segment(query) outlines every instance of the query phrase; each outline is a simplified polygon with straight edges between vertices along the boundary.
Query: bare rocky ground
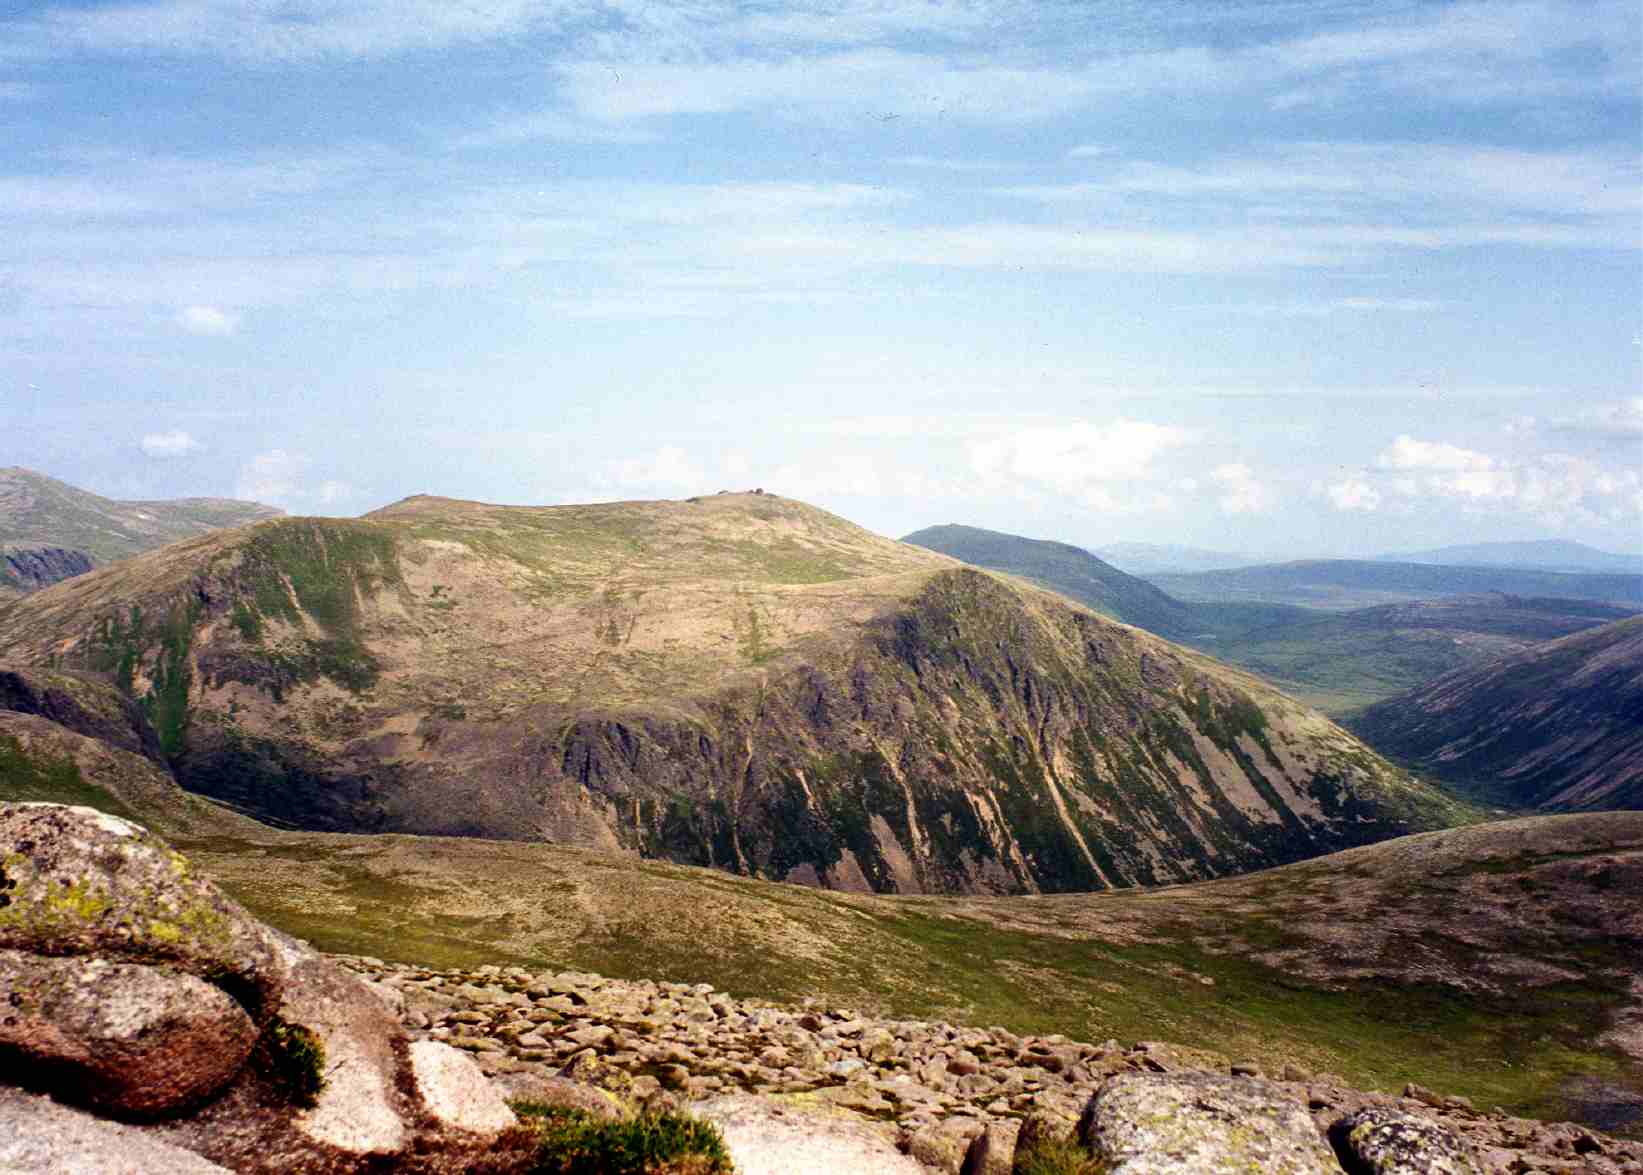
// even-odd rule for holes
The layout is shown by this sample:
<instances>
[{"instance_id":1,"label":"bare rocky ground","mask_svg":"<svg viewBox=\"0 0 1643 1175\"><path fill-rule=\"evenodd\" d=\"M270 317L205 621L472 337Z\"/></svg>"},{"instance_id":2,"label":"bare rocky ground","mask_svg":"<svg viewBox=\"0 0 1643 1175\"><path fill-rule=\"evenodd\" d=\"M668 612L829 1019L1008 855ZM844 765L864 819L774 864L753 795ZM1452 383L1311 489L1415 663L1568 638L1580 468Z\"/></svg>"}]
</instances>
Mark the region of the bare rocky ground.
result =
<instances>
[{"instance_id":1,"label":"bare rocky ground","mask_svg":"<svg viewBox=\"0 0 1643 1175\"><path fill-rule=\"evenodd\" d=\"M595 1085L619 1097L653 1105L707 1104L736 1092L767 1096L799 1108L827 1108L852 1114L930 1169L949 1172L1009 1171L1007 1163L983 1168L981 1158L1013 1146L1018 1133L1073 1135L1095 1092L1127 1074L1211 1074L1269 1081L1258 1089L1305 1109L1322 1140L1368 1110L1401 1113L1461 1140L1479 1171L1519 1174L1592 1172L1610 1175L1643 1170L1643 1145L1576 1125L1520 1118L1410 1084L1398 1093L1350 1088L1340 1077L1287 1063L1273 1071L1207 1050L1159 1042L1081 1042L1059 1035L1018 1035L1002 1028L876 1018L813 1001L792 1005L731 997L707 984L617 980L581 972L545 973L492 965L445 972L350 955L337 960L385 990L411 1035L464 1049L502 1086L525 1096L563 1076Z\"/></svg>"}]
</instances>

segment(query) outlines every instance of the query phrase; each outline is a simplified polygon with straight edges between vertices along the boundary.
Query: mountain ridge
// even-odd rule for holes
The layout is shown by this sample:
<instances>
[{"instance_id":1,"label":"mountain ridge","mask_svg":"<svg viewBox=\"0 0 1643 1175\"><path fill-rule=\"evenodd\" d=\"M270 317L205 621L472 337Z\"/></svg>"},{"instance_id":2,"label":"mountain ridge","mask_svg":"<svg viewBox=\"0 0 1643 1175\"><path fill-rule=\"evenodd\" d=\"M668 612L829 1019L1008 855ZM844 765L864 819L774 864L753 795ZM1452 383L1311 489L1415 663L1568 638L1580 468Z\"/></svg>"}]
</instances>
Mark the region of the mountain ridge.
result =
<instances>
[{"instance_id":1,"label":"mountain ridge","mask_svg":"<svg viewBox=\"0 0 1643 1175\"><path fill-rule=\"evenodd\" d=\"M416 496L365 519L281 519L181 542L0 606L0 658L106 670L143 702L180 780L191 789L272 819L312 828L546 838L836 887L906 892L1059 890L1220 875L1471 817L1467 809L1397 771L1329 722L1243 674L1091 613L1059 596L866 531L831 514L771 494L573 507L506 507Z\"/></svg>"},{"instance_id":2,"label":"mountain ridge","mask_svg":"<svg viewBox=\"0 0 1643 1175\"><path fill-rule=\"evenodd\" d=\"M0 468L0 548L9 551L60 551L61 555L48 560L32 559L38 570L51 574L72 569L81 560L100 566L189 537L282 515L284 511L258 503L218 498L125 501L106 498L29 469L17 466ZM0 582L9 578L14 589L33 590L53 580L39 574L28 576L0 568ZM65 564L53 570L53 561Z\"/></svg>"}]
</instances>

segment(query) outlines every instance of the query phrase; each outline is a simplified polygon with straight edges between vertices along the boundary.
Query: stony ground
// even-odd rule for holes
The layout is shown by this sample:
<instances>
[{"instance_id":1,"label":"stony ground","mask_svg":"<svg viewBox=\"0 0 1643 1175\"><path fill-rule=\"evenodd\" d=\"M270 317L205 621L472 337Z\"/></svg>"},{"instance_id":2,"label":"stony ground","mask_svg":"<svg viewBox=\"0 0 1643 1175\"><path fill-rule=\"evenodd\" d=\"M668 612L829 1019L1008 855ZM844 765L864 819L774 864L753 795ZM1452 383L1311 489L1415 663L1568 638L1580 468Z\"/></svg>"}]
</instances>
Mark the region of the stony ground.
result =
<instances>
[{"instance_id":1,"label":"stony ground","mask_svg":"<svg viewBox=\"0 0 1643 1175\"><path fill-rule=\"evenodd\" d=\"M473 1053L485 1071L512 1088L526 1091L537 1077L570 1076L639 1101L679 1104L741 1090L860 1114L933 1169L958 1172L970 1139L992 1124L1031 1119L1071 1126L1095 1089L1109 1076L1130 1072L1214 1071L1257 1075L1257 1066L1205 1050L1157 1042L1081 1042L1059 1035L1020 1035L998 1028L866 1017L847 1009L735 999L706 984L614 980L587 973L535 973L518 967L441 971L346 955L338 961L381 985L413 1035L444 1041ZM1616 1139L1576 1125L1523 1119L1409 1085L1400 1094L1352 1089L1332 1074L1307 1072L1293 1063L1266 1074L1307 1107L1321 1132L1363 1107L1382 1106L1414 1111L1473 1142L1490 1172L1616 1174L1643 1170L1643 1143Z\"/></svg>"}]
</instances>

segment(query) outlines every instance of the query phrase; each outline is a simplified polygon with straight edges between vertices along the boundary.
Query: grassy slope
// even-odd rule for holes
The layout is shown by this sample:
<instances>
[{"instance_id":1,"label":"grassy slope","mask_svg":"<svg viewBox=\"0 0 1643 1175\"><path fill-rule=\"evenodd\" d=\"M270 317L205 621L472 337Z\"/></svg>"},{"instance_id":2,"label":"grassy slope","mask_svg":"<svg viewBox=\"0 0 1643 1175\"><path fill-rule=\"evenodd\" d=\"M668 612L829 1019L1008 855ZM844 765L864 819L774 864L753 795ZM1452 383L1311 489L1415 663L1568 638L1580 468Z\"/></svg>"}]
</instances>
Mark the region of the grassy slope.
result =
<instances>
[{"instance_id":1,"label":"grassy slope","mask_svg":"<svg viewBox=\"0 0 1643 1175\"><path fill-rule=\"evenodd\" d=\"M99 564L115 561L186 538L279 515L279 510L252 502L204 498L163 501L115 501L25 469L13 467L0 470L0 544L63 547L87 552Z\"/></svg>"},{"instance_id":2,"label":"grassy slope","mask_svg":"<svg viewBox=\"0 0 1643 1175\"><path fill-rule=\"evenodd\" d=\"M1643 1067L1596 1040L1643 960L1643 813L1601 817L1545 817L1411 837L1246 877L1153 891L1015 899L884 898L833 893L543 845L420 838L269 834L181 840L191 857L261 916L328 949L448 966L508 961L713 984L737 994L792 1000L811 995L887 1014L957 1020L1093 1039L1161 1039L1200 1044L1275 1065L1288 1058L1374 1088L1414 1081L1528 1114L1562 1115L1562 1085L1584 1075L1643 1091Z\"/></svg>"}]
</instances>

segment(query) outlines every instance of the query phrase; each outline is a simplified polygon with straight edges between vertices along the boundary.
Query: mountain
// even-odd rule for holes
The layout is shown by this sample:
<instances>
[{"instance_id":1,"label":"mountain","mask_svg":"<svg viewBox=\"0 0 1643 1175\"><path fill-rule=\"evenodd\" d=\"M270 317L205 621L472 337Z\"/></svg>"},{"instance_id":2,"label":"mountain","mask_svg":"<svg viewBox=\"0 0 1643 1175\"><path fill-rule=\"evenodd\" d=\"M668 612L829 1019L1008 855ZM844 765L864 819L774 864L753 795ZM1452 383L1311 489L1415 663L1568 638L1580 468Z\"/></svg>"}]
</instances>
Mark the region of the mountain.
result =
<instances>
[{"instance_id":1,"label":"mountain","mask_svg":"<svg viewBox=\"0 0 1643 1175\"><path fill-rule=\"evenodd\" d=\"M1258 556L1188 547L1137 542L1122 542L1093 548L1092 553L1118 569L1135 576L1149 576L1160 573L1185 573L1248 566L1262 561Z\"/></svg>"},{"instance_id":2,"label":"mountain","mask_svg":"<svg viewBox=\"0 0 1643 1175\"><path fill-rule=\"evenodd\" d=\"M1567 540L1539 540L1535 541L1500 542L1451 546L1428 550L1378 556L1380 561L1457 566L1487 566L1574 572L1643 573L1643 555L1616 554Z\"/></svg>"},{"instance_id":3,"label":"mountain","mask_svg":"<svg viewBox=\"0 0 1643 1175\"><path fill-rule=\"evenodd\" d=\"M1635 615L1637 609L1574 599L1529 598L1493 593L1482 596L1449 596L1340 612L1299 609L1286 612L1273 623L1244 628L1214 623L1223 617L1215 605L1196 605L1205 612L1204 635L1186 642L1272 681L1284 691L1336 717L1416 687L1444 673Z\"/></svg>"},{"instance_id":4,"label":"mountain","mask_svg":"<svg viewBox=\"0 0 1643 1175\"><path fill-rule=\"evenodd\" d=\"M971 564L1022 576L1071 598L1108 617L1171 638L1190 633L1195 626L1188 608L1151 584L1117 569L1081 548L1058 542L1031 539L972 527L951 524L926 528L903 537L902 542L930 549Z\"/></svg>"},{"instance_id":5,"label":"mountain","mask_svg":"<svg viewBox=\"0 0 1643 1175\"><path fill-rule=\"evenodd\" d=\"M157 735L127 698L97 677L53 670L0 670L0 799L86 804L164 830L193 863L278 927L328 949L435 967L568 967L620 977L707 983L745 996L853 1007L870 1015L934 1019L1095 1040L1169 1037L1254 1060L1275 1074L1288 1065L1344 1073L1358 1085L1396 1088L1411 1081L1536 1116L1576 1117L1607 1130L1643 1127L1643 1015L1634 986L1643 980L1643 812L1540 816L1404 837L1244 877L1157 890L1023 897L902 897L825 892L561 845L456 838L319 834L268 828L179 789L153 758Z\"/></svg>"},{"instance_id":6,"label":"mountain","mask_svg":"<svg viewBox=\"0 0 1643 1175\"><path fill-rule=\"evenodd\" d=\"M1145 581L1122 572L1074 546L950 524L918 531L902 540L981 566L1028 578L1111 617L1187 645L1262 676L1287 693L1330 714L1342 714L1402 692L1450 670L1632 615L1636 609L1581 600L1524 598L1497 593L1481 596L1447 596L1340 612L1256 602L1209 603L1180 601Z\"/></svg>"},{"instance_id":7,"label":"mountain","mask_svg":"<svg viewBox=\"0 0 1643 1175\"><path fill-rule=\"evenodd\" d=\"M82 557L95 565L107 564L181 539L278 516L283 511L255 503L227 499L197 498L157 501L118 501L105 498L27 469L12 467L0 469L0 545L9 553L14 549L58 549L71 560ZM12 586L29 588L14 571L0 575L0 579L12 578Z\"/></svg>"},{"instance_id":8,"label":"mountain","mask_svg":"<svg viewBox=\"0 0 1643 1175\"><path fill-rule=\"evenodd\" d=\"M1627 605L1643 605L1643 574L1575 574L1514 568L1445 566L1353 560L1308 560L1187 574L1157 574L1146 577L1165 592L1187 602L1290 604L1321 609L1343 610L1443 596L1499 592L1520 596L1580 599Z\"/></svg>"},{"instance_id":9,"label":"mountain","mask_svg":"<svg viewBox=\"0 0 1643 1175\"><path fill-rule=\"evenodd\" d=\"M804 504L754 492L680 501L532 508L414 497L361 519L282 519L184 541L0 605L0 661L105 671L140 701L181 784L269 821L315 829L539 839L631 851L776 879L895 892L1006 892L1085 889L1226 875L1469 818L1470 810L1386 763L1338 727L1251 678L1038 589L872 533Z\"/></svg>"},{"instance_id":10,"label":"mountain","mask_svg":"<svg viewBox=\"0 0 1643 1175\"><path fill-rule=\"evenodd\" d=\"M1351 721L1354 729L1379 750L1474 791L1493 803L1558 810L1643 808L1643 617L1635 617L1540 645L1478 666L1452 672L1403 695L1368 708Z\"/></svg>"}]
</instances>

